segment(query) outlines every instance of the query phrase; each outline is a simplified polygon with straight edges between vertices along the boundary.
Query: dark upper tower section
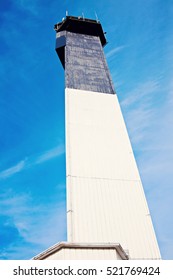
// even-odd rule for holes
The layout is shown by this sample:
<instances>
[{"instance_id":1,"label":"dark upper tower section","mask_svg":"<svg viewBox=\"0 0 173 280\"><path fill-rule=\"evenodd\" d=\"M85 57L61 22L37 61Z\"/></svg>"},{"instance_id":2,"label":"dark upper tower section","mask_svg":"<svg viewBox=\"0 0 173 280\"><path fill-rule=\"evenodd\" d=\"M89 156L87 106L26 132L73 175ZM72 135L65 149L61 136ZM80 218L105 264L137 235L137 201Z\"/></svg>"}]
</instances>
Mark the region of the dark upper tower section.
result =
<instances>
[{"instance_id":1,"label":"dark upper tower section","mask_svg":"<svg viewBox=\"0 0 173 280\"><path fill-rule=\"evenodd\" d=\"M84 90L107 93L115 94L113 87L110 76L106 61L104 55L103 51L103 47L106 43L106 39L101 25L99 21L88 19L81 17L67 16L61 23L55 24L54 28L56 32L56 51L65 70L65 86L68 88Z\"/></svg>"},{"instance_id":2,"label":"dark upper tower section","mask_svg":"<svg viewBox=\"0 0 173 280\"><path fill-rule=\"evenodd\" d=\"M81 17L67 16L67 17L63 19L63 21L54 25L54 28L57 34L58 33L64 31L75 33L88 35L95 36L99 37L102 45L104 47L106 43L106 39L101 25L99 21L88 19ZM65 38L62 39L64 40L57 40L56 43L56 51L58 55L63 66L64 68L64 52L63 48L65 45Z\"/></svg>"},{"instance_id":3,"label":"dark upper tower section","mask_svg":"<svg viewBox=\"0 0 173 280\"><path fill-rule=\"evenodd\" d=\"M57 24L55 24L54 28L56 32L65 31L63 30L68 31L74 33L76 33L88 35L100 37L100 40L103 47L106 43L106 39L101 25L99 21L88 19L81 17L79 17L67 16L63 21Z\"/></svg>"}]
</instances>

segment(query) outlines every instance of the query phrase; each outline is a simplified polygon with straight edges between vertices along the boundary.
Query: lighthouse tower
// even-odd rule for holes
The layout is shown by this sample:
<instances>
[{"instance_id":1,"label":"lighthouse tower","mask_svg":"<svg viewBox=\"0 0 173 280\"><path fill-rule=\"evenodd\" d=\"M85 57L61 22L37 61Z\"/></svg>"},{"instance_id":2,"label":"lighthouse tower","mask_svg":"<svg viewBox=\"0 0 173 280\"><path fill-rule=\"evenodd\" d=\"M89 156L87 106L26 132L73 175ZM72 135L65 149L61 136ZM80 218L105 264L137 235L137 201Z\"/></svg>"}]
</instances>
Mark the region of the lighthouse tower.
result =
<instances>
[{"instance_id":1,"label":"lighthouse tower","mask_svg":"<svg viewBox=\"0 0 173 280\"><path fill-rule=\"evenodd\" d=\"M106 39L99 21L75 17L67 16L63 21L55 25L56 37L56 50L65 72L65 115L66 137L66 178L67 200L67 242L61 242L57 244L35 257L35 259L160 259L160 254L151 218L140 177L126 128L104 55L103 48L106 43Z\"/></svg>"}]
</instances>

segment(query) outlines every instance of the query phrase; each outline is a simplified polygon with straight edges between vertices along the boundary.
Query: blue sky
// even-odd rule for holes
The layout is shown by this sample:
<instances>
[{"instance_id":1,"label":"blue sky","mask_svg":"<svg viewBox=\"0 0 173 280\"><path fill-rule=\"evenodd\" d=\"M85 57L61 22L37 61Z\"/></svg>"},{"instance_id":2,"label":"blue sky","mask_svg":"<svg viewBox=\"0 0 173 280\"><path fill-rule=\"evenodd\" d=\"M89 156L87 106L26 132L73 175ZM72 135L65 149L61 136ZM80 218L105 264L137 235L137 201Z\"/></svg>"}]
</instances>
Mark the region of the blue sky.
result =
<instances>
[{"instance_id":1,"label":"blue sky","mask_svg":"<svg viewBox=\"0 0 173 280\"><path fill-rule=\"evenodd\" d=\"M85 17L95 19L95 11L107 35L108 43L104 50L129 133L149 206L163 259L173 259L173 190L172 186L173 160L173 84L172 80L173 72L173 56L172 52L173 38L173 2L169 0L102 0L98 1L70 0L65 1L51 0L3 0L0 5L1 12L0 17L0 75L1 79L0 88L0 204L0 259L28 259L57 242L66 240L65 161L64 100L64 71L54 50L55 40L54 24L60 21L68 9L69 15L80 16L83 12Z\"/></svg>"}]
</instances>

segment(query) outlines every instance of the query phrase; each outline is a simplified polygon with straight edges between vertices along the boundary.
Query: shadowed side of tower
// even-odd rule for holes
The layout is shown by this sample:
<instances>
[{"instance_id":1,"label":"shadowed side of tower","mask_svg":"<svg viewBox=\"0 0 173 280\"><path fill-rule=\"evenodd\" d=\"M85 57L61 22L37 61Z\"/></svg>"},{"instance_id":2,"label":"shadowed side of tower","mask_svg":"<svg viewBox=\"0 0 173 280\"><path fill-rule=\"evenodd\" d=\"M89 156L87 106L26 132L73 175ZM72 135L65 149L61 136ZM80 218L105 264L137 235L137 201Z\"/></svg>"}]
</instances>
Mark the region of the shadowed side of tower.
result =
<instances>
[{"instance_id":1,"label":"shadowed side of tower","mask_svg":"<svg viewBox=\"0 0 173 280\"><path fill-rule=\"evenodd\" d=\"M61 23L55 25L56 35L56 51L65 70L65 85L66 163L67 203L67 222L68 242L58 244L39 255L36 259L55 259L68 258L68 254L74 250L74 255L70 258L79 259L128 259L127 250L131 259L160 259L160 254L150 215L139 174L126 128L104 55L103 50L106 40L100 22L92 20L67 16ZM65 250L62 258L62 249Z\"/></svg>"}]
</instances>

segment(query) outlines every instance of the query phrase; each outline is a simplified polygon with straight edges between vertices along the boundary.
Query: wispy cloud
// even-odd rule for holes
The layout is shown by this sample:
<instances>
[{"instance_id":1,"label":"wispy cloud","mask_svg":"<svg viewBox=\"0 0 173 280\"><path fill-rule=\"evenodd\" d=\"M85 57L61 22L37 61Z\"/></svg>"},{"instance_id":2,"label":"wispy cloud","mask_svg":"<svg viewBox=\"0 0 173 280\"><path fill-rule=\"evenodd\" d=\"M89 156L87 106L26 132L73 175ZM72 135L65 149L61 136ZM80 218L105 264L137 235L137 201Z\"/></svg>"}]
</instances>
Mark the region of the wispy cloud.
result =
<instances>
[{"instance_id":1,"label":"wispy cloud","mask_svg":"<svg viewBox=\"0 0 173 280\"><path fill-rule=\"evenodd\" d=\"M15 165L1 172L0 173L0 178L3 179L4 179L13 175L17 173L18 173L24 169L25 165L25 160L23 160L21 161Z\"/></svg>"},{"instance_id":2,"label":"wispy cloud","mask_svg":"<svg viewBox=\"0 0 173 280\"><path fill-rule=\"evenodd\" d=\"M147 127L148 129L151 123L152 116L154 113L152 109L148 109L144 106L141 106L141 107L127 112L126 115L127 125L133 144L135 143L135 145L140 142L142 142L147 134Z\"/></svg>"},{"instance_id":3,"label":"wispy cloud","mask_svg":"<svg viewBox=\"0 0 173 280\"><path fill-rule=\"evenodd\" d=\"M35 165L43 163L57 157L62 155L63 153L64 155L65 150L63 144L52 149L45 151L40 155L35 156L21 161L15 165L0 172L0 179L5 179L14 175L17 173L21 172L26 169L33 167Z\"/></svg>"},{"instance_id":4,"label":"wispy cloud","mask_svg":"<svg viewBox=\"0 0 173 280\"><path fill-rule=\"evenodd\" d=\"M5 248L1 247L0 254L0 258L14 259L30 258L37 254L41 251L54 244L61 240L66 240L66 210L65 201L62 202L58 201L58 196L59 192L65 192L60 185L60 190L56 187L54 191L53 197L57 196L57 199L48 201L38 202L35 203L31 195L27 193L23 194L14 192L13 190L9 190L5 193L1 193L0 198L0 205L3 210L3 214L7 221L9 226L14 229L18 233L18 237L12 236L11 241ZM28 253L23 255L23 250L28 251ZM8 226L5 223L3 226L4 227ZM23 247L22 251L20 251L20 247Z\"/></svg>"},{"instance_id":5,"label":"wispy cloud","mask_svg":"<svg viewBox=\"0 0 173 280\"><path fill-rule=\"evenodd\" d=\"M154 117L156 113L157 109L154 103L155 101L155 95L159 93L158 92L159 88L160 88L158 80L150 80L142 83L136 86L136 88L127 94L126 98L124 98L121 102L122 109L124 112L125 118L127 122L128 129L131 136L131 139L134 144L135 141L135 144L143 140L144 138L148 133L147 129L151 126L151 124L155 119Z\"/></svg>"},{"instance_id":6,"label":"wispy cloud","mask_svg":"<svg viewBox=\"0 0 173 280\"><path fill-rule=\"evenodd\" d=\"M54 158L59 156L63 154L64 152L64 146L62 145L63 146L59 146L53 149L49 150L45 152L36 159L34 164L39 164Z\"/></svg>"},{"instance_id":7,"label":"wispy cloud","mask_svg":"<svg viewBox=\"0 0 173 280\"><path fill-rule=\"evenodd\" d=\"M26 10L32 14L35 15L39 14L38 13L38 0L17 0L16 2L16 6L22 9Z\"/></svg>"},{"instance_id":8,"label":"wispy cloud","mask_svg":"<svg viewBox=\"0 0 173 280\"><path fill-rule=\"evenodd\" d=\"M128 95L121 103L122 106L128 106L132 105L136 102L141 101L145 103L148 102L148 99L151 99L153 94L158 92L160 86L159 85L159 81L157 80L149 80L137 85L133 90L128 93Z\"/></svg>"},{"instance_id":9,"label":"wispy cloud","mask_svg":"<svg viewBox=\"0 0 173 280\"><path fill-rule=\"evenodd\" d=\"M118 46L120 47L115 47L115 48L106 53L106 58L108 59L115 55L117 53L121 51L126 47L124 46Z\"/></svg>"}]
</instances>

